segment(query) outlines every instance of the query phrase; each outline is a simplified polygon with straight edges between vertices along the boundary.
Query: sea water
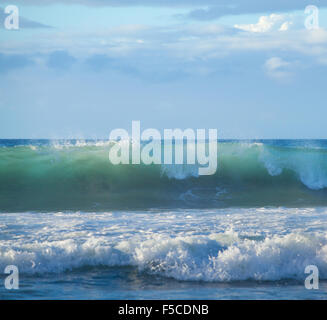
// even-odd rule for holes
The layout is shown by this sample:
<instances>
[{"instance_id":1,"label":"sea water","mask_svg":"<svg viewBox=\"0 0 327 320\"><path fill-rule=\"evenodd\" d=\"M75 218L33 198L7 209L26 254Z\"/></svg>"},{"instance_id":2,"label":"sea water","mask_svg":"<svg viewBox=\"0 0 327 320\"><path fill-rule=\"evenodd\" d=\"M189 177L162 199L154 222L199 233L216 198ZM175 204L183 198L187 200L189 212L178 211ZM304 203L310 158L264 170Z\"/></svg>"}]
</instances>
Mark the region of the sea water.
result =
<instances>
[{"instance_id":1,"label":"sea water","mask_svg":"<svg viewBox=\"0 0 327 320\"><path fill-rule=\"evenodd\" d=\"M114 166L108 161L109 141L0 140L0 272L8 265L16 265L19 271L19 290L8 290L0 284L0 298L5 299L325 299L327 295L327 142L323 140L304 140L218 141L218 172L212 176L197 176L196 166L178 165L146 165ZM303 272L309 264L319 268L319 290L307 290L303 281L308 275Z\"/></svg>"}]
</instances>

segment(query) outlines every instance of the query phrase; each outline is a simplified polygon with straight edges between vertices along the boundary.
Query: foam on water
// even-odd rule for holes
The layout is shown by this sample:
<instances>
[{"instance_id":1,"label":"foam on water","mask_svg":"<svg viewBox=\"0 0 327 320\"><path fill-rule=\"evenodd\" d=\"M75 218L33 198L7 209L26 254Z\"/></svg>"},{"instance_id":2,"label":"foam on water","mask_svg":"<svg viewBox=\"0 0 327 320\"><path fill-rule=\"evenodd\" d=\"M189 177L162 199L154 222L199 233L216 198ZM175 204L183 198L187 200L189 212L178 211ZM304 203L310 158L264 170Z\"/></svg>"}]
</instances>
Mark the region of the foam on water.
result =
<instances>
[{"instance_id":1,"label":"foam on water","mask_svg":"<svg viewBox=\"0 0 327 320\"><path fill-rule=\"evenodd\" d=\"M260 208L252 209L207 210L131 212L86 213L78 212L0 214L0 223L2 238L0 242L0 269L9 264L17 265L21 273L32 274L60 273L78 268L94 266L116 267L125 266L135 266L141 271L166 277L170 277L180 280L194 280L228 282L238 280L271 280L291 279L304 280L304 270L307 265L314 264L319 268L321 279L327 279L327 208L313 209Z\"/></svg>"}]
</instances>

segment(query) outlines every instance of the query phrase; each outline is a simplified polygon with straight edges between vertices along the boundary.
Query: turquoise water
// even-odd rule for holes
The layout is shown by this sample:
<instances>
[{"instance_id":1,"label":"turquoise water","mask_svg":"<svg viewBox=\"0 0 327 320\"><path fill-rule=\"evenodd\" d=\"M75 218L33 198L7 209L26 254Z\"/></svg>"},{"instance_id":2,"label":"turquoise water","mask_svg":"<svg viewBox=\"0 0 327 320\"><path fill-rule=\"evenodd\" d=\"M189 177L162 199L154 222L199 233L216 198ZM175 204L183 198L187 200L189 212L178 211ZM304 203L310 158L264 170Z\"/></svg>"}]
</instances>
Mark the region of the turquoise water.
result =
<instances>
[{"instance_id":1,"label":"turquoise water","mask_svg":"<svg viewBox=\"0 0 327 320\"><path fill-rule=\"evenodd\" d=\"M197 166L114 166L107 162L110 143L103 141L60 141L0 140L0 271L8 265L17 265L21 281L19 290L9 291L0 286L0 298L5 299L244 299L325 299L327 286L327 163L327 144L325 140L309 141L219 141L218 170L215 175L207 177L197 175ZM316 265L319 270L320 290L307 290L304 286L305 275L304 270L307 265Z\"/></svg>"},{"instance_id":2,"label":"turquoise water","mask_svg":"<svg viewBox=\"0 0 327 320\"><path fill-rule=\"evenodd\" d=\"M303 140L295 141L280 140L274 141L223 141L218 143L218 169L215 175L207 176L198 176L198 165L112 165L107 157L112 144L107 141L68 141L0 140L0 210L4 212L75 210L85 211L126 210L157 208L203 208L281 206L303 207L308 206L327 206L327 145L326 140L307 141Z\"/></svg>"}]
</instances>

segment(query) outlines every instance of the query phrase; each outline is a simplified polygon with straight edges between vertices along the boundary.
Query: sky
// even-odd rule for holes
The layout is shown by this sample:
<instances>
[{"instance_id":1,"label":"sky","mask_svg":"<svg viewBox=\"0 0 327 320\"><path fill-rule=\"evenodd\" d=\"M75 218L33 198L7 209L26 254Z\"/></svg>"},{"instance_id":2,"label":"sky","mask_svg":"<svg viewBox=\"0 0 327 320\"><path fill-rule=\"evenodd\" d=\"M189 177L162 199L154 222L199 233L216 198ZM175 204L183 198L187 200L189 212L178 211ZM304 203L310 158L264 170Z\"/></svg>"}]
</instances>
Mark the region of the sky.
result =
<instances>
[{"instance_id":1,"label":"sky","mask_svg":"<svg viewBox=\"0 0 327 320\"><path fill-rule=\"evenodd\" d=\"M131 129L131 120L140 120L142 129L153 128L160 130L172 128L217 129L219 138L260 139L327 138L326 74L327 70L327 0L278 0L272 1L250 0L130 0L13 0L0 3L0 139L19 138L87 138L100 139L109 137L110 131L117 128ZM19 8L20 30L8 30L3 27L6 16L3 9L8 5L15 5ZM311 13L304 13L307 4L318 7L319 28L307 29L305 23Z\"/></svg>"}]
</instances>

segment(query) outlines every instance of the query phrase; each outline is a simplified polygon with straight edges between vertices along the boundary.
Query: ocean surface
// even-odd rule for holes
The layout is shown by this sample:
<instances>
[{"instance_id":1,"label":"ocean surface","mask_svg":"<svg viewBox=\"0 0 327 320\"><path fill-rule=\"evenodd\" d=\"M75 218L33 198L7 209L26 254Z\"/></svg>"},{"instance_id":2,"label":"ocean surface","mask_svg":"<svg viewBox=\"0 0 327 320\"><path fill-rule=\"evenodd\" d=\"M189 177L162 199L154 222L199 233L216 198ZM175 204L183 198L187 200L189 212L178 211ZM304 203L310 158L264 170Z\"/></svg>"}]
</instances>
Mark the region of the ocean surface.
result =
<instances>
[{"instance_id":1,"label":"ocean surface","mask_svg":"<svg viewBox=\"0 0 327 320\"><path fill-rule=\"evenodd\" d=\"M112 165L107 157L113 142L98 140L0 140L0 271L10 264L19 268L19 290L8 290L0 284L0 299L327 299L327 140L218 140L218 170L213 176L198 176L198 165ZM307 276L304 271L309 264L319 268L319 290L307 290L303 282Z\"/></svg>"}]
</instances>

